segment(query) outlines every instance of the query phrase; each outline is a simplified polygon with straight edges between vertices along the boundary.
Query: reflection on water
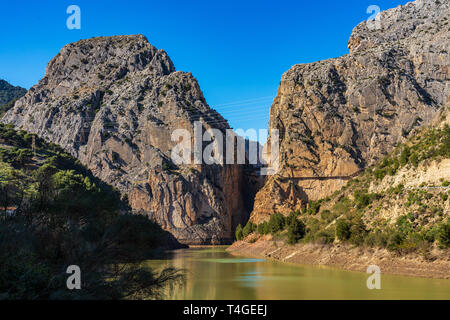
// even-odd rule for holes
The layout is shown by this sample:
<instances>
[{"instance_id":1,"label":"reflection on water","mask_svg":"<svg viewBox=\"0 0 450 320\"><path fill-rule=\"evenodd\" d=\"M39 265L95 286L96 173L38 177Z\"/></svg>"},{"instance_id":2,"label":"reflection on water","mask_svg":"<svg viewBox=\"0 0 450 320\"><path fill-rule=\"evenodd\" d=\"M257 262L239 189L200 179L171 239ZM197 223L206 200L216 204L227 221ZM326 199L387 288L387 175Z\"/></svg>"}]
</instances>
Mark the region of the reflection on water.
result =
<instances>
[{"instance_id":1,"label":"reflection on water","mask_svg":"<svg viewBox=\"0 0 450 320\"><path fill-rule=\"evenodd\" d=\"M234 299L238 300L279 299L287 300L300 299L450 299L450 280L428 279L385 275L381 275L381 290L369 290L366 286L366 281L369 275L357 272L344 271L325 267L301 266L260 259L254 259L232 256L226 252L224 247L210 248L186 249L170 252L164 260L150 260L146 262L153 268L158 269L169 266L185 270L186 280L183 285L167 289L166 299Z\"/></svg>"}]
</instances>

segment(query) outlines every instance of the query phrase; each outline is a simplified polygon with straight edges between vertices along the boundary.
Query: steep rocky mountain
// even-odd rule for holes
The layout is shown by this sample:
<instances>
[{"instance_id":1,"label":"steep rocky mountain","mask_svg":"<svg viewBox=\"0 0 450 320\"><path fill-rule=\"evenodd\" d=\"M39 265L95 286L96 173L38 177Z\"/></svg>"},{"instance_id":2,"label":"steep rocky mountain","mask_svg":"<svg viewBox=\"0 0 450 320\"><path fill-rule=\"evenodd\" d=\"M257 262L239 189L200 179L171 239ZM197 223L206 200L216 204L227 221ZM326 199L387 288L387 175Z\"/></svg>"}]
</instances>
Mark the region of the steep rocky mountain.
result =
<instances>
[{"instance_id":1,"label":"steep rocky mountain","mask_svg":"<svg viewBox=\"0 0 450 320\"><path fill-rule=\"evenodd\" d=\"M348 181L362 170L380 160L400 142L404 142L422 126L429 124L434 115L449 99L450 56L448 50L450 43L448 36L450 28L448 21L450 16L449 1L415 1L380 13L379 24L363 22L354 29L348 44L351 53L339 58L294 66L283 75L277 96L271 108L269 127L280 131L280 146L281 168L277 175L268 178L264 186L257 194L251 221L258 222L267 219L274 212L288 213L302 208L312 201L324 198L343 187Z\"/></svg>"},{"instance_id":2,"label":"steep rocky mountain","mask_svg":"<svg viewBox=\"0 0 450 320\"><path fill-rule=\"evenodd\" d=\"M0 80L0 116L2 115L11 108L12 108L16 100L24 96L27 90L18 86L15 87L10 84L4 80Z\"/></svg>"},{"instance_id":3,"label":"steep rocky mountain","mask_svg":"<svg viewBox=\"0 0 450 320\"><path fill-rule=\"evenodd\" d=\"M369 167L348 182L343 188L320 200L310 202L308 207L286 217L279 213L271 215L270 219L254 226L250 220L242 230L237 229L236 238L243 241L235 242L228 250L238 255L249 255L303 264L331 265L351 270L366 271L368 265L378 265L383 272L408 275L445 278L449 278L450 258L450 102L435 115L430 125L416 130L416 134L397 146L377 164Z\"/></svg>"},{"instance_id":4,"label":"steep rocky mountain","mask_svg":"<svg viewBox=\"0 0 450 320\"><path fill-rule=\"evenodd\" d=\"M171 151L178 142L171 141L171 135L175 129L186 129L194 138L194 121L201 122L202 132L212 127L224 132L229 126L225 119L207 105L199 86L192 74L175 70L173 63L165 52L154 48L143 35L94 38L67 45L48 64L45 77L27 92L3 118L2 122L14 124L16 128L35 133L49 141L60 145L84 164L100 179L118 188L123 195L128 197L129 203L135 212L145 213L174 235L180 242L190 244L219 243L231 240L234 227L248 219L252 204L246 198L251 199L252 184L248 185L241 166L233 165L175 165L171 159Z\"/></svg>"}]
</instances>

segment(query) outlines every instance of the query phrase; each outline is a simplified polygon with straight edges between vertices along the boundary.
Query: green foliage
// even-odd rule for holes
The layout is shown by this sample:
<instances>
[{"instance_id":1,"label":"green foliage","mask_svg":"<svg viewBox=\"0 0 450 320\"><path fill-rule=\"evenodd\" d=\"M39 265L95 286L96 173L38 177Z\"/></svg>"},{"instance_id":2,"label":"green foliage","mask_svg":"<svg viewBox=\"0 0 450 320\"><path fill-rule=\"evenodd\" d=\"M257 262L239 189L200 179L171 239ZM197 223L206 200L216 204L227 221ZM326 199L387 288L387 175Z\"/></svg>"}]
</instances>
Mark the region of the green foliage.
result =
<instances>
[{"instance_id":1,"label":"green foliage","mask_svg":"<svg viewBox=\"0 0 450 320\"><path fill-rule=\"evenodd\" d=\"M333 230L329 229L325 229L318 232L315 236L315 241L319 243L326 244L331 244L333 243L335 239L335 235Z\"/></svg>"},{"instance_id":2,"label":"green foliage","mask_svg":"<svg viewBox=\"0 0 450 320\"><path fill-rule=\"evenodd\" d=\"M336 212L328 210L323 210L320 215L321 215L322 220L328 223L332 222L334 220L339 216Z\"/></svg>"},{"instance_id":3,"label":"green foliage","mask_svg":"<svg viewBox=\"0 0 450 320\"><path fill-rule=\"evenodd\" d=\"M350 231L350 226L348 222L344 220L339 220L336 224L336 236L338 239L342 241L347 240L349 239L351 234Z\"/></svg>"},{"instance_id":4,"label":"green foliage","mask_svg":"<svg viewBox=\"0 0 450 320\"><path fill-rule=\"evenodd\" d=\"M450 247L450 219L447 223L440 226L437 237L440 245L441 247L446 248Z\"/></svg>"},{"instance_id":5,"label":"green foliage","mask_svg":"<svg viewBox=\"0 0 450 320\"><path fill-rule=\"evenodd\" d=\"M162 169L165 171L170 171L170 169L171 169L169 164L165 162L162 164Z\"/></svg>"},{"instance_id":6,"label":"green foliage","mask_svg":"<svg viewBox=\"0 0 450 320\"><path fill-rule=\"evenodd\" d=\"M236 240L240 241L243 240L244 236L243 235L243 229L240 223L236 228L235 232L235 236Z\"/></svg>"},{"instance_id":7,"label":"green foliage","mask_svg":"<svg viewBox=\"0 0 450 320\"><path fill-rule=\"evenodd\" d=\"M310 200L308 209L306 210L306 214L313 215L317 214L319 210L321 205L321 201L311 201Z\"/></svg>"},{"instance_id":8,"label":"green foliage","mask_svg":"<svg viewBox=\"0 0 450 320\"><path fill-rule=\"evenodd\" d=\"M15 87L3 80L0 80L0 116L1 116L14 106L14 104L18 99L26 94L27 90L23 88L19 87Z\"/></svg>"},{"instance_id":9,"label":"green foliage","mask_svg":"<svg viewBox=\"0 0 450 320\"><path fill-rule=\"evenodd\" d=\"M365 226L363 222L360 218L357 218L352 221L350 228L350 236L349 240L351 244L358 245L358 246L363 244L366 236L367 236L367 231Z\"/></svg>"},{"instance_id":10,"label":"green foliage","mask_svg":"<svg viewBox=\"0 0 450 320\"><path fill-rule=\"evenodd\" d=\"M257 226L250 221L249 220L243 229L242 228L242 232L243 238L244 238L251 234L252 233L256 230Z\"/></svg>"},{"instance_id":11,"label":"green foliage","mask_svg":"<svg viewBox=\"0 0 450 320\"><path fill-rule=\"evenodd\" d=\"M299 215L295 212L291 212L285 219L285 223L287 227L288 226L292 224L293 222L297 220L298 216Z\"/></svg>"},{"instance_id":12,"label":"green foliage","mask_svg":"<svg viewBox=\"0 0 450 320\"><path fill-rule=\"evenodd\" d=\"M268 227L270 231L270 233L274 234L284 229L285 225L285 218L282 214L278 213L274 213L270 218L268 223Z\"/></svg>"},{"instance_id":13,"label":"green foliage","mask_svg":"<svg viewBox=\"0 0 450 320\"><path fill-rule=\"evenodd\" d=\"M408 163L410 155L410 149L406 146L405 146L402 151L400 155L399 162L401 166L405 166Z\"/></svg>"},{"instance_id":14,"label":"green foliage","mask_svg":"<svg viewBox=\"0 0 450 320\"><path fill-rule=\"evenodd\" d=\"M450 157L450 129L448 125L441 128L429 128L412 137L404 144L400 144L387 156L380 161L375 167L369 168L356 178L351 179L341 191L337 191L330 197L336 202L330 207L328 200L310 202L308 208L302 210L306 228L305 241L328 243L334 241L334 235L340 240L359 246L363 245L382 247L404 253L414 251L426 253L433 243L437 242L442 248L448 247L449 231L448 223L442 223L442 219L448 217L445 209L450 193L446 191L441 193L424 189L407 191L403 184L396 185L379 194L368 192L370 186L386 176L398 174L400 168L407 166L411 169L422 165L426 166L428 159L446 159ZM409 214L399 217L393 226L387 219L377 216L380 210L390 204L392 200L398 201L400 205L411 209ZM450 183L441 179L442 187L448 187ZM353 192L353 202L346 196ZM336 220L335 228L330 228L331 223ZM407 201L400 202L405 196ZM369 221L368 226L363 221ZM423 183L420 187L427 186Z\"/></svg>"},{"instance_id":15,"label":"green foliage","mask_svg":"<svg viewBox=\"0 0 450 320\"><path fill-rule=\"evenodd\" d=\"M354 192L354 202L356 205L358 209L363 209L372 203L374 199L375 199L379 196L376 194L371 194L367 193L367 190L358 190Z\"/></svg>"},{"instance_id":16,"label":"green foliage","mask_svg":"<svg viewBox=\"0 0 450 320\"><path fill-rule=\"evenodd\" d=\"M287 231L288 240L287 240L289 244L294 244L296 243L305 236L306 231L306 227L304 223L300 220L296 219L292 219L294 220L291 220L288 226L288 233Z\"/></svg>"},{"instance_id":17,"label":"green foliage","mask_svg":"<svg viewBox=\"0 0 450 320\"><path fill-rule=\"evenodd\" d=\"M388 249L392 251L397 250L403 242L405 240L405 236L399 232L397 231L393 231L390 235L388 239L387 246Z\"/></svg>"},{"instance_id":18,"label":"green foliage","mask_svg":"<svg viewBox=\"0 0 450 320\"><path fill-rule=\"evenodd\" d=\"M257 233L261 235L265 235L270 233L269 226L267 221L264 221L266 222L260 223L257 227Z\"/></svg>"},{"instance_id":19,"label":"green foliage","mask_svg":"<svg viewBox=\"0 0 450 320\"><path fill-rule=\"evenodd\" d=\"M332 209L333 212L338 216L343 215L349 212L349 211L352 207L352 203L349 198L345 197L344 197L340 199L340 200L336 202Z\"/></svg>"},{"instance_id":20,"label":"green foliage","mask_svg":"<svg viewBox=\"0 0 450 320\"><path fill-rule=\"evenodd\" d=\"M119 192L93 176L91 172L57 146L36 137L36 159L32 158L31 149L32 135L19 131L14 131L10 125L0 125L0 141L5 146L0 146L0 198L2 207L16 207L15 213L6 215L0 210L0 299L115 299L160 297L164 285L180 279L180 273L173 269L165 269L158 274L136 261L145 259L160 246L166 245L169 235L146 217L121 213L130 212L125 199L121 201ZM67 291L65 282L67 278L66 267L76 263L83 271L83 290Z\"/></svg>"}]
</instances>

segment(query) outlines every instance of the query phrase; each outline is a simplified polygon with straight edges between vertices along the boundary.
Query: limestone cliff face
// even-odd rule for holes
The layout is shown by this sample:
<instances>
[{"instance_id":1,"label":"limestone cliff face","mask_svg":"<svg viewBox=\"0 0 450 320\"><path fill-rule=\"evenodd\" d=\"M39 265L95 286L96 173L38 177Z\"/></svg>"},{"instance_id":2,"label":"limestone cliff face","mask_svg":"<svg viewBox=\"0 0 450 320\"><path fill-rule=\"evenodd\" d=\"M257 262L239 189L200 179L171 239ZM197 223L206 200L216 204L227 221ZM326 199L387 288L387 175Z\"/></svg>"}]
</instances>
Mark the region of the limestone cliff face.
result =
<instances>
[{"instance_id":1,"label":"limestone cliff face","mask_svg":"<svg viewBox=\"0 0 450 320\"><path fill-rule=\"evenodd\" d=\"M373 164L414 132L417 127L428 124L441 106L449 99L450 56L448 52L449 44L449 0L431 1L414 2L380 13L380 29L364 22L354 29L349 41L350 54L334 59L308 64L295 65L283 75L277 96L271 108L269 128L280 130L280 143L281 169L277 175L268 178L264 186L256 196L252 219L257 222L267 219L270 214L277 211L284 213L298 209L309 201L326 197L343 186L349 178L367 166Z\"/></svg>"},{"instance_id":2,"label":"limestone cliff face","mask_svg":"<svg viewBox=\"0 0 450 320\"><path fill-rule=\"evenodd\" d=\"M147 213L180 241L189 244L219 243L231 240L233 228L248 218L250 206L242 197L242 189L248 189L240 167L231 165L190 165L176 166L171 160L171 151L177 142L171 142L171 134L176 129L186 129L193 135L193 121L201 121L203 130L213 127L222 131L230 127L227 122L216 112L207 105L197 82L191 74L177 71L166 53L153 47L143 35L94 38L67 45L48 65L45 77L26 94L3 118L2 122L14 124L16 128L35 133L50 141L60 145L93 171L96 176L116 187L128 197L131 207L137 212Z\"/></svg>"}]
</instances>

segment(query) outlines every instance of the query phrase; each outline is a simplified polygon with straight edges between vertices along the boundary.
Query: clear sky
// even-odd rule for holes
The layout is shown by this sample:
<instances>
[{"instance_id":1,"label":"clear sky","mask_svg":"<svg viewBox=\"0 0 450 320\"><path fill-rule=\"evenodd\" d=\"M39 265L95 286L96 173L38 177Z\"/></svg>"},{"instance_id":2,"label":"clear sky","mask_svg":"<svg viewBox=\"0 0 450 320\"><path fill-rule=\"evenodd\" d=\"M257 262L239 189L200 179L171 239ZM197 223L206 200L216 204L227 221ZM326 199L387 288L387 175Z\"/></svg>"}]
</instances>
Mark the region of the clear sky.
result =
<instances>
[{"instance_id":1,"label":"clear sky","mask_svg":"<svg viewBox=\"0 0 450 320\"><path fill-rule=\"evenodd\" d=\"M348 54L347 43L352 30L357 24L371 16L365 12L370 5L377 5L383 10L405 4L407 0L351 0L343 1L329 0L315 1L261 0L257 1L249 0L206 1L186 0L121 0L73 0L11 1L1 0L0 5L0 78L28 89L43 77L47 63L65 44L95 36L106 36L130 34L144 34L154 46L167 52L178 70L192 72L197 79L210 106L221 112L233 128L267 128L270 106L276 94L282 74L295 64L312 62ZM81 30L70 30L66 27L67 7L74 4L81 8Z\"/></svg>"}]
</instances>

